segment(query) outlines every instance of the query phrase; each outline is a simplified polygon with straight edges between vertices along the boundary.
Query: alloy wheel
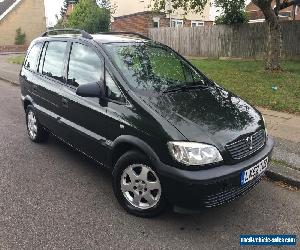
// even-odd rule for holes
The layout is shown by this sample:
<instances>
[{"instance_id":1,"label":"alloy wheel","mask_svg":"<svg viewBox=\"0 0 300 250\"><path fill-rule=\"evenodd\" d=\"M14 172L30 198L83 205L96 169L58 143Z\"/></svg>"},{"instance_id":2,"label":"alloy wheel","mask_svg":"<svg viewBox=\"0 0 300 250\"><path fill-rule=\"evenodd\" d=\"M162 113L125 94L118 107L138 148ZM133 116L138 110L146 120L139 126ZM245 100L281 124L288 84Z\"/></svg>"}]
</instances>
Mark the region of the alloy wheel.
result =
<instances>
[{"instance_id":1,"label":"alloy wheel","mask_svg":"<svg viewBox=\"0 0 300 250\"><path fill-rule=\"evenodd\" d=\"M135 207L141 209L148 209L154 207L159 202L161 195L161 191L162 191L160 182L158 177L154 171L149 167L145 165L139 164L131 165L125 169L121 177L121 188L123 195L130 204Z\"/></svg>"},{"instance_id":2,"label":"alloy wheel","mask_svg":"<svg viewBox=\"0 0 300 250\"><path fill-rule=\"evenodd\" d=\"M30 110L27 115L27 123L29 135L32 140L36 140L35 139L37 135L37 120L33 112Z\"/></svg>"}]
</instances>

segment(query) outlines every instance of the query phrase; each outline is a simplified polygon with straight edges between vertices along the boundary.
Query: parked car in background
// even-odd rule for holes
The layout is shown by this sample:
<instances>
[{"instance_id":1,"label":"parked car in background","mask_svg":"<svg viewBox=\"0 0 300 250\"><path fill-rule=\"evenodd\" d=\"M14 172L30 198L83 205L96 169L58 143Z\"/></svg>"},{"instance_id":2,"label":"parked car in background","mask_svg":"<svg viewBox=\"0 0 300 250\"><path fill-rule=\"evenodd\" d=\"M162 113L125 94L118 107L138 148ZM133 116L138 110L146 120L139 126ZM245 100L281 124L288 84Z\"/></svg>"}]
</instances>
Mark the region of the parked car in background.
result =
<instances>
[{"instance_id":1,"label":"parked car in background","mask_svg":"<svg viewBox=\"0 0 300 250\"><path fill-rule=\"evenodd\" d=\"M50 132L77 150L82 152L110 170L113 177L113 188L117 199L123 208L136 216L149 217L157 215L163 211L168 204L187 209L197 209L201 207L211 207L227 203L249 191L260 181L269 161L273 147L273 140L268 136L262 115L254 108L232 93L220 87L172 49L138 34L126 33L108 33L92 35L80 30L70 31L50 31L35 40L31 44L20 74L21 90L29 137L34 142L42 142L46 140Z\"/></svg>"}]
</instances>

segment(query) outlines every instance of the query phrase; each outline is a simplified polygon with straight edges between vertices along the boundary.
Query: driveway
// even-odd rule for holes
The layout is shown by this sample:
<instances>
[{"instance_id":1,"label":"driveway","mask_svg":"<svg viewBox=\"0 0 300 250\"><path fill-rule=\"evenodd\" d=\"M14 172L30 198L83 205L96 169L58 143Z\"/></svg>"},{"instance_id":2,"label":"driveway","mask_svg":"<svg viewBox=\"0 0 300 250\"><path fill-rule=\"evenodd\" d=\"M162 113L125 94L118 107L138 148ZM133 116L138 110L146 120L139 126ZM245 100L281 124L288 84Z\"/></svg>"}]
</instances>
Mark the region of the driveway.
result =
<instances>
[{"instance_id":1,"label":"driveway","mask_svg":"<svg viewBox=\"0 0 300 250\"><path fill-rule=\"evenodd\" d=\"M264 180L253 190L245 196L228 205L208 210L198 214L188 215L180 215L169 211L157 218L151 219L136 218L124 212L115 199L112 191L110 174L79 153L75 152L51 136L47 143L39 145L32 143L27 137L24 118L24 112L21 106L20 95L20 88L0 80L0 225L0 249L97 249L101 248L110 249L162 249L234 249L239 247L239 235L251 233L260 234L264 233L273 234L295 234L299 236L300 230L300 192L285 188L275 183Z\"/></svg>"}]
</instances>

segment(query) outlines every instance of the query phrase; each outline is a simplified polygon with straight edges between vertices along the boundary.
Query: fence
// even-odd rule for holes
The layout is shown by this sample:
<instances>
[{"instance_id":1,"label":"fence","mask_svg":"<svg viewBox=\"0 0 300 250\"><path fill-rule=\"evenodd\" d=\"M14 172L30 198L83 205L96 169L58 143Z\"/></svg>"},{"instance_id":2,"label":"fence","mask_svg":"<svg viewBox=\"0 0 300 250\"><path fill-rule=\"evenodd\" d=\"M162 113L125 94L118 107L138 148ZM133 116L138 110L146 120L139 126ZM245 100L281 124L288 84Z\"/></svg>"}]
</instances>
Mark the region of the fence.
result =
<instances>
[{"instance_id":1,"label":"fence","mask_svg":"<svg viewBox=\"0 0 300 250\"><path fill-rule=\"evenodd\" d=\"M259 59L263 58L266 50L267 40L267 27L266 23L257 23L253 24L230 25L218 25L202 27L188 28L169 28L149 29L149 36L153 39L168 45L180 53L186 56L199 57L217 57L246 58ZM284 21L281 23L282 31L283 44L282 53L282 57L286 59L300 59L300 21Z\"/></svg>"}]
</instances>

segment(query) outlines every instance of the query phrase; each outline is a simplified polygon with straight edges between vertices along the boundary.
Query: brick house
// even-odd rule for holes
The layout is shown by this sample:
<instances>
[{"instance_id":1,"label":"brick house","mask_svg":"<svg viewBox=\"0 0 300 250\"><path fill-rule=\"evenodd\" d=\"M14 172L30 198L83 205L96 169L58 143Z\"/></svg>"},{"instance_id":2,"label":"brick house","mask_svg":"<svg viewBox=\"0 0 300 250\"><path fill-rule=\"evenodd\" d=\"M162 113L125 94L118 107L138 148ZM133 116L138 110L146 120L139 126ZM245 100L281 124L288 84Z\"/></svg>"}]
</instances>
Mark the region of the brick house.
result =
<instances>
[{"instance_id":1,"label":"brick house","mask_svg":"<svg viewBox=\"0 0 300 250\"><path fill-rule=\"evenodd\" d=\"M137 32L146 35L148 34L148 28L171 27L191 27L213 25L215 20L214 14L215 14L210 5L211 1L209 1L202 14L190 13L189 12L186 16L183 11L178 10L176 11L170 9L172 8L167 8L166 13L160 12L153 12L150 5L151 1L149 0L132 0L128 1L120 0L112 0L112 2L116 7L115 13L113 15L112 27L112 31L118 31ZM171 14L165 14L169 12Z\"/></svg>"},{"instance_id":2,"label":"brick house","mask_svg":"<svg viewBox=\"0 0 300 250\"><path fill-rule=\"evenodd\" d=\"M163 13L157 13L150 11L143 11L145 12L140 12L132 14L122 16L118 17L114 17L114 21L112 23L112 31L116 31L135 32L146 35L148 34L148 29L151 28L174 27L189 27L204 26L213 25L214 22L212 21L193 20L183 19L175 18L177 19L167 17L167 14Z\"/></svg>"},{"instance_id":3,"label":"brick house","mask_svg":"<svg viewBox=\"0 0 300 250\"><path fill-rule=\"evenodd\" d=\"M251 2L246 6L246 12L249 18L250 22L255 22L264 21L264 17L265 18L262 12L256 5ZM297 7L291 6L287 8L282 10L281 10L279 15L280 19L285 20L293 20L295 17L295 20L300 20L300 6L295 6ZM276 5L276 1L274 0L272 2L272 7L274 8Z\"/></svg>"},{"instance_id":4,"label":"brick house","mask_svg":"<svg viewBox=\"0 0 300 250\"><path fill-rule=\"evenodd\" d=\"M15 42L16 33L16 29L21 28L22 32L25 32L26 36L26 43L29 44L34 38L38 37L41 33L45 31L46 27L45 9L44 4L44 0L0 0L0 46L7 45L13 45Z\"/></svg>"}]
</instances>

